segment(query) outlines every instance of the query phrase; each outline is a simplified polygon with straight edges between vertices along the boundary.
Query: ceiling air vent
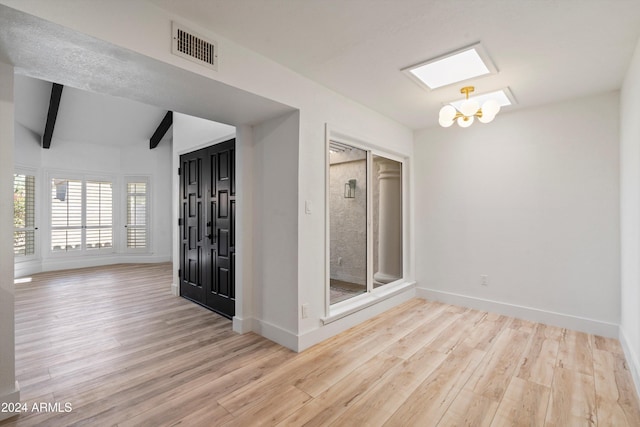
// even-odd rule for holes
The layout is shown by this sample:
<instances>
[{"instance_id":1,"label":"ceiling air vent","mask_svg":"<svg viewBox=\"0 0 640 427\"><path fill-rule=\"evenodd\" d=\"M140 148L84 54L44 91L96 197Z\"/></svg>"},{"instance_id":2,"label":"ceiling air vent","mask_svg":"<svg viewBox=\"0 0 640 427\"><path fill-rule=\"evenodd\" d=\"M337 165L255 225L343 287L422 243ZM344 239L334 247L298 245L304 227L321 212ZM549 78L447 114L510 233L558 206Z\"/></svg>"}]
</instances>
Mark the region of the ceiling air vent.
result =
<instances>
[{"instance_id":1,"label":"ceiling air vent","mask_svg":"<svg viewBox=\"0 0 640 427\"><path fill-rule=\"evenodd\" d=\"M211 40L207 40L196 33L175 22L172 22L172 53L217 71L218 67L218 47L216 42Z\"/></svg>"}]
</instances>

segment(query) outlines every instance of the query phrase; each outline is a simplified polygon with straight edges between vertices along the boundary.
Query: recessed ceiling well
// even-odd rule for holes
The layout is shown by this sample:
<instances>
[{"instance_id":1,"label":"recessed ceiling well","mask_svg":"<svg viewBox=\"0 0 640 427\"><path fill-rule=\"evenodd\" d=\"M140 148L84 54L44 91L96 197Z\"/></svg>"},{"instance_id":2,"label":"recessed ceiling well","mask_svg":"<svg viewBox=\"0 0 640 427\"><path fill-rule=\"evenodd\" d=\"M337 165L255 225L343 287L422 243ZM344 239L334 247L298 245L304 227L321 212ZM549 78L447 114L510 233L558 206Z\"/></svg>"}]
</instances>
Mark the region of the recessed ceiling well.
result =
<instances>
[{"instance_id":1,"label":"recessed ceiling well","mask_svg":"<svg viewBox=\"0 0 640 427\"><path fill-rule=\"evenodd\" d=\"M464 81L472 78L496 73L497 71L495 67L480 44L477 44L437 57L407 68L403 70L410 76L426 86L430 89L434 89Z\"/></svg>"},{"instance_id":2,"label":"recessed ceiling well","mask_svg":"<svg viewBox=\"0 0 640 427\"><path fill-rule=\"evenodd\" d=\"M477 101L480 105L490 99L495 99L501 107L509 106L515 103L513 96L508 88L505 89L501 89L497 91L491 92L469 97L470 101L471 100ZM453 105L456 109L460 110L461 106L465 99L460 99L449 104Z\"/></svg>"}]
</instances>

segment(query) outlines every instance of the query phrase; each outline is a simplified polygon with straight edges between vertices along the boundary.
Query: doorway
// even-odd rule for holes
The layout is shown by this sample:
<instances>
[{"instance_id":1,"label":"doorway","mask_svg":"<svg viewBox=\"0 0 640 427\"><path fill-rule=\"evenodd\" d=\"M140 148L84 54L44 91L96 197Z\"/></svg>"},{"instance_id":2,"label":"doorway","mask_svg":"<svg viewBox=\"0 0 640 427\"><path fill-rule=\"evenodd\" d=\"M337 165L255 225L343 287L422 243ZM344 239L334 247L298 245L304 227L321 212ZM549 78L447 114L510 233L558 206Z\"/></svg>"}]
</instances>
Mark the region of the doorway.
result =
<instances>
[{"instance_id":1,"label":"doorway","mask_svg":"<svg viewBox=\"0 0 640 427\"><path fill-rule=\"evenodd\" d=\"M180 156L180 267L179 271L180 295L231 319L235 314L235 233L236 196L235 179L235 138L227 141L189 153Z\"/></svg>"}]
</instances>

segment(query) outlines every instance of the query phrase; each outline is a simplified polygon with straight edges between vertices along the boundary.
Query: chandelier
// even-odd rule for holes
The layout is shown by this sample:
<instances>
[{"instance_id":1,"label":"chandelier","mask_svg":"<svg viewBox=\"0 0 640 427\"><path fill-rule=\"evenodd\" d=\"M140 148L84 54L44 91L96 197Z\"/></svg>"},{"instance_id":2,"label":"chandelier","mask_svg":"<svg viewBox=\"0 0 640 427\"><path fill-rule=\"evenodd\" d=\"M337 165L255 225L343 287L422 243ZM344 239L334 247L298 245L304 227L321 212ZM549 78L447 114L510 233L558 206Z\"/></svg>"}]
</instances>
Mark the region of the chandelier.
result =
<instances>
[{"instance_id":1,"label":"chandelier","mask_svg":"<svg viewBox=\"0 0 640 427\"><path fill-rule=\"evenodd\" d=\"M466 95L466 99L461 105L459 110L449 104L441 108L439 115L439 124L443 127L450 127L456 121L460 127L466 128L472 125L476 116L481 123L488 123L492 121L500 110L500 104L494 99L489 99L480 107L479 103L473 99L469 100L469 94L476 89L472 86L466 86L459 91Z\"/></svg>"}]
</instances>

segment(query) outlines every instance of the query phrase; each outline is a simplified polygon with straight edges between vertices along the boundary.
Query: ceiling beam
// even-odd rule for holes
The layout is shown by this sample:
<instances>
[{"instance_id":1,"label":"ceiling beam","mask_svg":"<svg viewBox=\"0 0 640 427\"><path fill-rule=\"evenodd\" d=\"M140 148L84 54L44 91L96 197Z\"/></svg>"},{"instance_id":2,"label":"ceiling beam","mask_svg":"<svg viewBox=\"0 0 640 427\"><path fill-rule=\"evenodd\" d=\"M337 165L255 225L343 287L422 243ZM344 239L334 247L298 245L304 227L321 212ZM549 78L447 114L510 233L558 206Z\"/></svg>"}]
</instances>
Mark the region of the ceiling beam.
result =
<instances>
[{"instance_id":1,"label":"ceiling beam","mask_svg":"<svg viewBox=\"0 0 640 427\"><path fill-rule=\"evenodd\" d=\"M53 82L52 87L50 101L44 133L42 139L42 147L45 149L49 149L51 145L52 136L54 131L56 121L59 108L62 91L64 86Z\"/></svg>"},{"instance_id":2,"label":"ceiling beam","mask_svg":"<svg viewBox=\"0 0 640 427\"><path fill-rule=\"evenodd\" d=\"M160 124L150 139L150 149L153 149L157 147L161 140L165 135L168 130L172 125L173 121L173 111L168 111L162 120Z\"/></svg>"}]
</instances>

